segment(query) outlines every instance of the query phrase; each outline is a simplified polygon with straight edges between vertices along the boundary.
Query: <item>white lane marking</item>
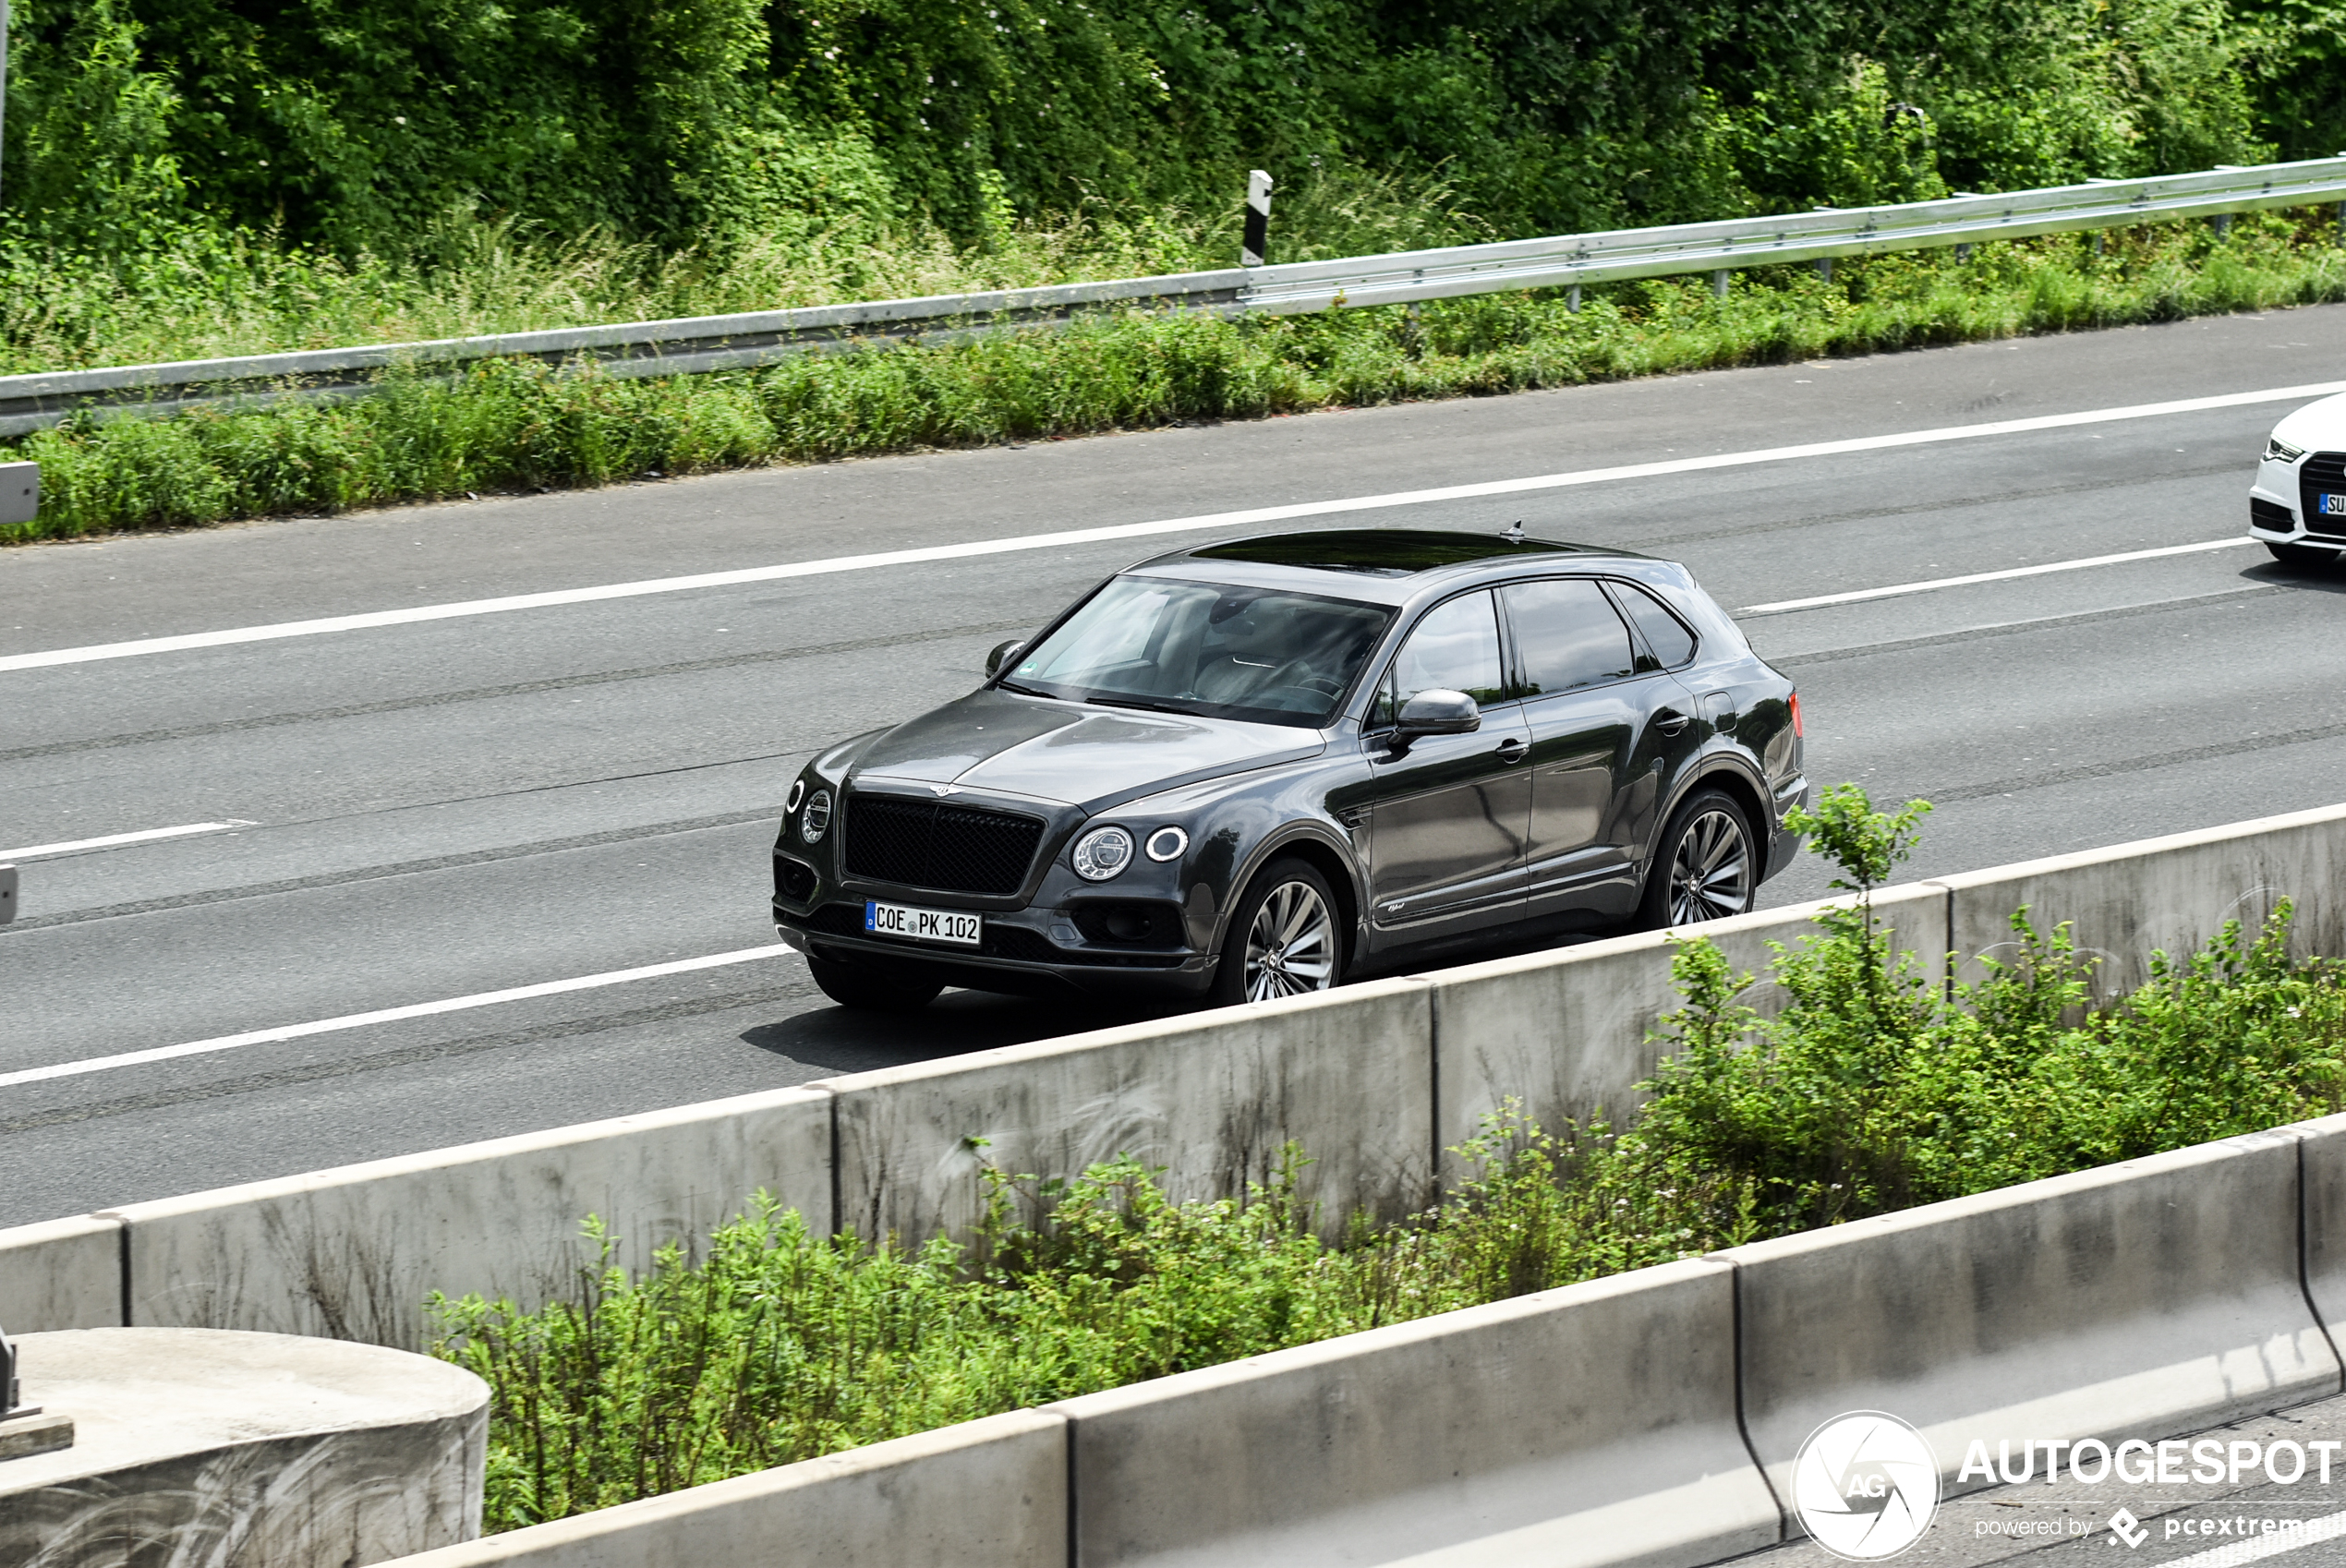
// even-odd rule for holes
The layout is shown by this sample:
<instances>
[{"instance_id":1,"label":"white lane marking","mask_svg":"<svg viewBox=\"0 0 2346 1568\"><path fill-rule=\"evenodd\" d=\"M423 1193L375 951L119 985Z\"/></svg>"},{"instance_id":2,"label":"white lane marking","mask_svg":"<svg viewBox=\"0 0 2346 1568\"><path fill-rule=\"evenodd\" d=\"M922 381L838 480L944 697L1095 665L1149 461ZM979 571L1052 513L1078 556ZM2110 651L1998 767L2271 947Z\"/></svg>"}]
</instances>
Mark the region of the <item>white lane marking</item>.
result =
<instances>
[{"instance_id":1,"label":"white lane marking","mask_svg":"<svg viewBox=\"0 0 2346 1568\"><path fill-rule=\"evenodd\" d=\"M2310 398L2346 392L2346 380L1701 456L1400 492L1196 515L1155 522L992 539L735 570L12 655L0 657L0 672L748 584L1361 512L2024 433Z\"/></svg>"},{"instance_id":2,"label":"white lane marking","mask_svg":"<svg viewBox=\"0 0 2346 1568\"><path fill-rule=\"evenodd\" d=\"M2211 551L2261 543L2253 537L2240 537L2172 547L2167 547L1877 587L1747 607L1735 613L1740 617L1762 615L1926 592L1955 586L2027 577L2139 561Z\"/></svg>"},{"instance_id":3,"label":"white lane marking","mask_svg":"<svg viewBox=\"0 0 2346 1568\"><path fill-rule=\"evenodd\" d=\"M2346 1512L2307 1520L2293 1529L2285 1521L2270 1534L2260 1533L2245 1540L2163 1562L2159 1568L2240 1568L2247 1562L2346 1536Z\"/></svg>"},{"instance_id":4,"label":"white lane marking","mask_svg":"<svg viewBox=\"0 0 2346 1568\"><path fill-rule=\"evenodd\" d=\"M0 1088L325 1033L754 961L792 952L789 947L779 944L380 1010L117 1055L0 1073Z\"/></svg>"},{"instance_id":5,"label":"white lane marking","mask_svg":"<svg viewBox=\"0 0 2346 1568\"><path fill-rule=\"evenodd\" d=\"M233 820L193 824L120 834L73 841L64 841L0 850L0 862L56 855L254 826L250 821Z\"/></svg>"}]
</instances>

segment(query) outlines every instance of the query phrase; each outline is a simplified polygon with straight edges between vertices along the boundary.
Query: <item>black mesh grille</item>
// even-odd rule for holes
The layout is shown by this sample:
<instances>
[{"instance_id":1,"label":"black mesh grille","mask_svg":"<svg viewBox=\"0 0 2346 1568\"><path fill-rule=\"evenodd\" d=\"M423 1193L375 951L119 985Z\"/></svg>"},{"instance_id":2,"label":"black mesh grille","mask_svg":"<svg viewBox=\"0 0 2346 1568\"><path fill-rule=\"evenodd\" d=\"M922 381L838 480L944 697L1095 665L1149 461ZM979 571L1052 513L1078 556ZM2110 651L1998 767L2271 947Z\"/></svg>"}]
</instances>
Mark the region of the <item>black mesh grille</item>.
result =
<instances>
[{"instance_id":1,"label":"black mesh grille","mask_svg":"<svg viewBox=\"0 0 2346 1568\"><path fill-rule=\"evenodd\" d=\"M2346 536L2346 514L2323 513L2321 498L2324 494L2346 497L2346 452L2318 452L2306 458L2299 469L2302 512L2308 532L2328 536Z\"/></svg>"},{"instance_id":2,"label":"black mesh grille","mask_svg":"<svg viewBox=\"0 0 2346 1568\"><path fill-rule=\"evenodd\" d=\"M1017 893L1022 884L1046 825L1040 818L949 804L884 796L854 794L846 802L845 866L851 874L903 886L997 896Z\"/></svg>"},{"instance_id":3,"label":"black mesh grille","mask_svg":"<svg viewBox=\"0 0 2346 1568\"><path fill-rule=\"evenodd\" d=\"M2253 525L2273 531L2291 532L2294 530L2294 520L2287 507L2260 497L2252 496L2250 500L2251 518Z\"/></svg>"}]
</instances>

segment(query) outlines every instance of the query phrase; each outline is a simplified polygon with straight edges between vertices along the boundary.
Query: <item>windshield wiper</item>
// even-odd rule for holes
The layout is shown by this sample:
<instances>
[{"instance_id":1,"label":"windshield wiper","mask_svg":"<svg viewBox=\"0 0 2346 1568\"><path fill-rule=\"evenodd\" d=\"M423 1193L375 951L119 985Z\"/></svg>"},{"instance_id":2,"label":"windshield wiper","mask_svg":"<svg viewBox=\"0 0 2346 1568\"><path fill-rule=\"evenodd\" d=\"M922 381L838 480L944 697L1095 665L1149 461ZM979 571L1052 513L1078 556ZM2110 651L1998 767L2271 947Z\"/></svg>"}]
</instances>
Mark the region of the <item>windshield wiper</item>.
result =
<instances>
[{"instance_id":1,"label":"windshield wiper","mask_svg":"<svg viewBox=\"0 0 2346 1568\"><path fill-rule=\"evenodd\" d=\"M996 689L1013 693L1019 694L1046 697L1049 694L1007 680L1003 680L996 681Z\"/></svg>"},{"instance_id":2,"label":"windshield wiper","mask_svg":"<svg viewBox=\"0 0 2346 1568\"><path fill-rule=\"evenodd\" d=\"M1087 704L1187 716L1192 716L1191 710L1161 703L1134 698L1091 695L1082 699Z\"/></svg>"}]
</instances>

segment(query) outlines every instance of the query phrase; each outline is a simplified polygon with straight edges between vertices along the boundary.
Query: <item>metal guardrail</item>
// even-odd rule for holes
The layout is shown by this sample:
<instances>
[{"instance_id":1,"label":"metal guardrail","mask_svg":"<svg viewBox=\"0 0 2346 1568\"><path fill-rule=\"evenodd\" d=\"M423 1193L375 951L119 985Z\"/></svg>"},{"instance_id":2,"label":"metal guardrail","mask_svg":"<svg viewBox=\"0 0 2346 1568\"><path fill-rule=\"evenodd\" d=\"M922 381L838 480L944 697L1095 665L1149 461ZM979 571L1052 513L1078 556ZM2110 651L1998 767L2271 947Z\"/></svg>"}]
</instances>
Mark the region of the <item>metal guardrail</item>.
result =
<instances>
[{"instance_id":1,"label":"metal guardrail","mask_svg":"<svg viewBox=\"0 0 2346 1568\"><path fill-rule=\"evenodd\" d=\"M221 359L0 377L0 437L54 425L80 407L163 414L225 401L243 404L365 392L393 366L432 368L508 357L594 362L604 373L633 376L686 374L757 365L813 350L1057 325L1085 313L1124 306L1282 314L1774 265L2187 219L2346 200L2346 153L2335 158L1858 209L1841 209L1307 262L1034 288Z\"/></svg>"}]
</instances>

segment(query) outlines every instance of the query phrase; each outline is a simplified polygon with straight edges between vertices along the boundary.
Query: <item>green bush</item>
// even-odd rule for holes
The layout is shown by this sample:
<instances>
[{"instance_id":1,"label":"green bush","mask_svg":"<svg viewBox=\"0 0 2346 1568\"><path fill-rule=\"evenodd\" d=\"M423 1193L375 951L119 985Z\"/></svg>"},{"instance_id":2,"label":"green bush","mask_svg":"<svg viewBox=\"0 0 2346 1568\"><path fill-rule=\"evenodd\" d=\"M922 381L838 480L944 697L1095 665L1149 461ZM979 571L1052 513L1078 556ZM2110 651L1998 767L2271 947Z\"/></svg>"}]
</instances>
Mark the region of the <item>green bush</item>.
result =
<instances>
[{"instance_id":1,"label":"green bush","mask_svg":"<svg viewBox=\"0 0 2346 1568\"><path fill-rule=\"evenodd\" d=\"M1882 257L1840 267L1830 283L1804 267L1755 270L1719 300L1702 280L1659 280L1592 289L1577 315L1557 293L1505 295L1282 319L1139 312L963 343L805 356L757 370L639 380L530 361L490 362L447 379L394 369L376 394L240 411L226 407L156 419L88 414L0 449L43 464L41 519L0 532L0 543L435 499L474 492L599 485L625 478L1419 399L1488 394L1659 373L2346 298L2346 258L2323 221L2268 214L2241 221L2220 240L2202 226L2176 225L2125 233L2098 256L2075 236L1983 247L1966 263L1942 252Z\"/></svg>"},{"instance_id":2,"label":"green bush","mask_svg":"<svg viewBox=\"0 0 2346 1568\"><path fill-rule=\"evenodd\" d=\"M1290 1145L1274 1179L1240 1200L1172 1203L1140 1164L1123 1157L1060 1184L985 1170L986 1213L971 1246L820 1236L762 1196L696 1258L671 1245L640 1278L607 1265L544 1309L435 1297L441 1355L477 1370L492 1387L487 1527L510 1528L975 1417L1593 1278L1729 1246L2278 1125L2346 1104L2346 963L2288 959L2289 905L2252 938L2233 923L2188 960L2154 958L2150 982L2113 1007L2088 1008L2090 970L2062 928L2042 935L2016 912L2013 954L1948 999L1905 959L1890 961L1864 894L1772 959L1787 1006L1764 1020L1741 1002L1748 985L1707 941L1687 940L1673 958L1686 1006L1666 1023L1669 1053L1630 1131L1597 1125L1544 1132L1510 1104L1458 1152L1476 1173L1426 1212L1381 1228L1356 1217L1340 1245L1325 1245L1297 1197L1303 1155ZM1918 813L1876 814L1860 790L1832 790L1808 824L1857 889L1879 886L1908 845Z\"/></svg>"}]
</instances>

